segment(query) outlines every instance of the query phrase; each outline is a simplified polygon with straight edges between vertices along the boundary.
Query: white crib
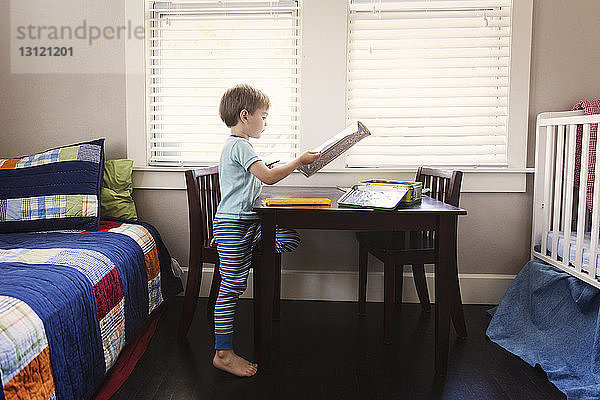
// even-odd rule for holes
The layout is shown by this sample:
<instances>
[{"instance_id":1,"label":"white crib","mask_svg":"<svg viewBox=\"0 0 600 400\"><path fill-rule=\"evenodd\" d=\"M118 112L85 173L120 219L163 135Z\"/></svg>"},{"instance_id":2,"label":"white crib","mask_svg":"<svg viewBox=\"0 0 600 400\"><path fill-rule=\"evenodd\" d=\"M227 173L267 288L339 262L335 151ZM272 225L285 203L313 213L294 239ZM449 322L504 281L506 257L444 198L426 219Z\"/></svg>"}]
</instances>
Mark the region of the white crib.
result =
<instances>
[{"instance_id":1,"label":"white crib","mask_svg":"<svg viewBox=\"0 0 600 400\"><path fill-rule=\"evenodd\" d=\"M593 165L597 165L595 157L590 151L590 127L600 122L600 115L587 116L581 111L539 113L537 120L534 194L533 199L532 256L557 267L594 286L600 288L600 266L598 245L600 221L600 177L599 168L595 168L595 172L591 211L586 200L588 192L588 165L591 160ZM579 188L575 188L576 139L578 125L582 126L580 182Z\"/></svg>"}]
</instances>

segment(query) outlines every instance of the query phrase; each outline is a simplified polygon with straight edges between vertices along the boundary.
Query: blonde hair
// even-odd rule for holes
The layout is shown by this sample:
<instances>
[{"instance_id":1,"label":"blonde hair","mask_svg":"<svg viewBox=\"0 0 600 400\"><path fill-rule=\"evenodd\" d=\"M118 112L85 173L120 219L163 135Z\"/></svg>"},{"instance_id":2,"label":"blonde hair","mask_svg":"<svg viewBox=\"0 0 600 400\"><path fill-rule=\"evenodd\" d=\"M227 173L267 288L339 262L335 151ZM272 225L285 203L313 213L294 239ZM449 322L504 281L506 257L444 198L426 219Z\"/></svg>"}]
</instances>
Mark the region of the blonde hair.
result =
<instances>
[{"instance_id":1,"label":"blonde hair","mask_svg":"<svg viewBox=\"0 0 600 400\"><path fill-rule=\"evenodd\" d=\"M219 110L219 114L224 123L229 127L233 127L238 123L240 112L245 108L251 115L260 108L270 108L270 101L267 95L261 91L247 84L239 84L228 89L223 95L220 102Z\"/></svg>"}]
</instances>

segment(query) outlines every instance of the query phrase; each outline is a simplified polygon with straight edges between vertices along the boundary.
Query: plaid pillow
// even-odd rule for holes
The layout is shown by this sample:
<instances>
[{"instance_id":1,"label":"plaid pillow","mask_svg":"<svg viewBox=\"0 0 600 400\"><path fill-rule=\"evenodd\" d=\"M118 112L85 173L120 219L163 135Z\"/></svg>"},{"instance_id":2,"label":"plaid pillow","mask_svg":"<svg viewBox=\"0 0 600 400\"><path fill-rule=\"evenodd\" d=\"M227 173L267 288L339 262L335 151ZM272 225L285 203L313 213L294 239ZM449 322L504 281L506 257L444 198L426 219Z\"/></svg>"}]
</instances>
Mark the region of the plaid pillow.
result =
<instances>
[{"instance_id":1,"label":"plaid pillow","mask_svg":"<svg viewBox=\"0 0 600 400\"><path fill-rule=\"evenodd\" d=\"M100 216L100 197L103 174L104 150L104 138L91 141L49 150L38 154L9 159L0 159L0 233L68 229L97 230Z\"/></svg>"}]
</instances>

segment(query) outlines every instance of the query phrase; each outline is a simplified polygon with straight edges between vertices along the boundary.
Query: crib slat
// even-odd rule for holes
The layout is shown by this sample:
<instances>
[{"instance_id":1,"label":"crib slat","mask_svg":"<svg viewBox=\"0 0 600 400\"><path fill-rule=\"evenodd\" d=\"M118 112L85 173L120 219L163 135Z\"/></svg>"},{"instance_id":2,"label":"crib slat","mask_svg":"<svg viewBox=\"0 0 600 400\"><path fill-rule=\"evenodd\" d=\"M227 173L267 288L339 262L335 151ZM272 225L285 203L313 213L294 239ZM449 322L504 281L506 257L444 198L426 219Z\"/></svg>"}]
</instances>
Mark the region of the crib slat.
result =
<instances>
[{"instance_id":1,"label":"crib slat","mask_svg":"<svg viewBox=\"0 0 600 400\"><path fill-rule=\"evenodd\" d=\"M544 180L544 187L542 215L542 225L541 250L540 249L541 254L547 254L547 238L551 222L551 190L554 161L554 147L556 139L556 126L546 127L546 148L545 165L544 169L545 173Z\"/></svg>"},{"instance_id":2,"label":"crib slat","mask_svg":"<svg viewBox=\"0 0 600 400\"><path fill-rule=\"evenodd\" d=\"M569 268L570 256L570 248L571 228L572 218L573 194L575 161L576 125L569 125L568 136L567 157L568 155L567 165L565 169L566 177L565 175L564 196L565 200L563 210L564 219L563 220L563 229L564 234L563 241L563 264L565 268Z\"/></svg>"},{"instance_id":3,"label":"crib slat","mask_svg":"<svg viewBox=\"0 0 600 400\"><path fill-rule=\"evenodd\" d=\"M598 158L598 148L595 155L594 166L595 166L594 170L595 174L594 179L594 184L592 210L592 222L590 252L590 278L596 280L599 275L598 270L597 260L600 225L600 175L597 164Z\"/></svg>"},{"instance_id":4,"label":"crib slat","mask_svg":"<svg viewBox=\"0 0 600 400\"><path fill-rule=\"evenodd\" d=\"M585 229L586 198L587 190L588 168L589 151L590 127L589 124L583 124L583 132L581 152L581 162L579 186L577 221L576 257L575 262L575 267L578 272L582 272L584 239Z\"/></svg>"},{"instance_id":5,"label":"crib slat","mask_svg":"<svg viewBox=\"0 0 600 400\"><path fill-rule=\"evenodd\" d=\"M556 145L556 161L554 189L553 214L552 237L552 243L551 256L553 260L557 260L558 254L557 247L558 249L558 237L560 230L561 200L561 193L563 173L564 136L565 127L562 125L558 127L558 131Z\"/></svg>"}]
</instances>

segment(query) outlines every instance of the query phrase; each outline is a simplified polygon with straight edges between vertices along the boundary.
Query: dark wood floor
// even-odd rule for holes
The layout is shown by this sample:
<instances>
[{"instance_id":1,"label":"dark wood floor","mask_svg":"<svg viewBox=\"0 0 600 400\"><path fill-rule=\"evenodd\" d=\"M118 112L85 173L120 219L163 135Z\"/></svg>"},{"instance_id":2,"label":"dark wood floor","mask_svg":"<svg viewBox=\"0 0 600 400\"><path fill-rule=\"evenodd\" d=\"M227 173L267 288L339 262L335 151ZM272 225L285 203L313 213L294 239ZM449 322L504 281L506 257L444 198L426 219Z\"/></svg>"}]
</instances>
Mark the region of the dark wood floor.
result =
<instances>
[{"instance_id":1,"label":"dark wood floor","mask_svg":"<svg viewBox=\"0 0 600 400\"><path fill-rule=\"evenodd\" d=\"M238 378L217 370L212 366L213 340L208 328L205 312L206 299L200 299L195 318L186 341L177 343L176 332L183 298L174 298L166 304L166 311L146 352L128 380L113 398L125 400L142 399L416 399L559 399L566 398L547 379L543 371L532 367L485 338L485 331L490 319L486 312L489 306L464 306L470 338L462 341L451 332L448 374L445 378L435 378L433 371L433 339L434 313L422 313L418 304L405 304L397 310L394 329L395 343L388 346L382 344L382 303L368 303L366 317L357 317L357 304L342 302L282 301L281 321L275 324L274 372L270 375L261 373L251 378ZM238 312L234 342L237 352L252 359L252 301L242 299Z\"/></svg>"}]
</instances>

